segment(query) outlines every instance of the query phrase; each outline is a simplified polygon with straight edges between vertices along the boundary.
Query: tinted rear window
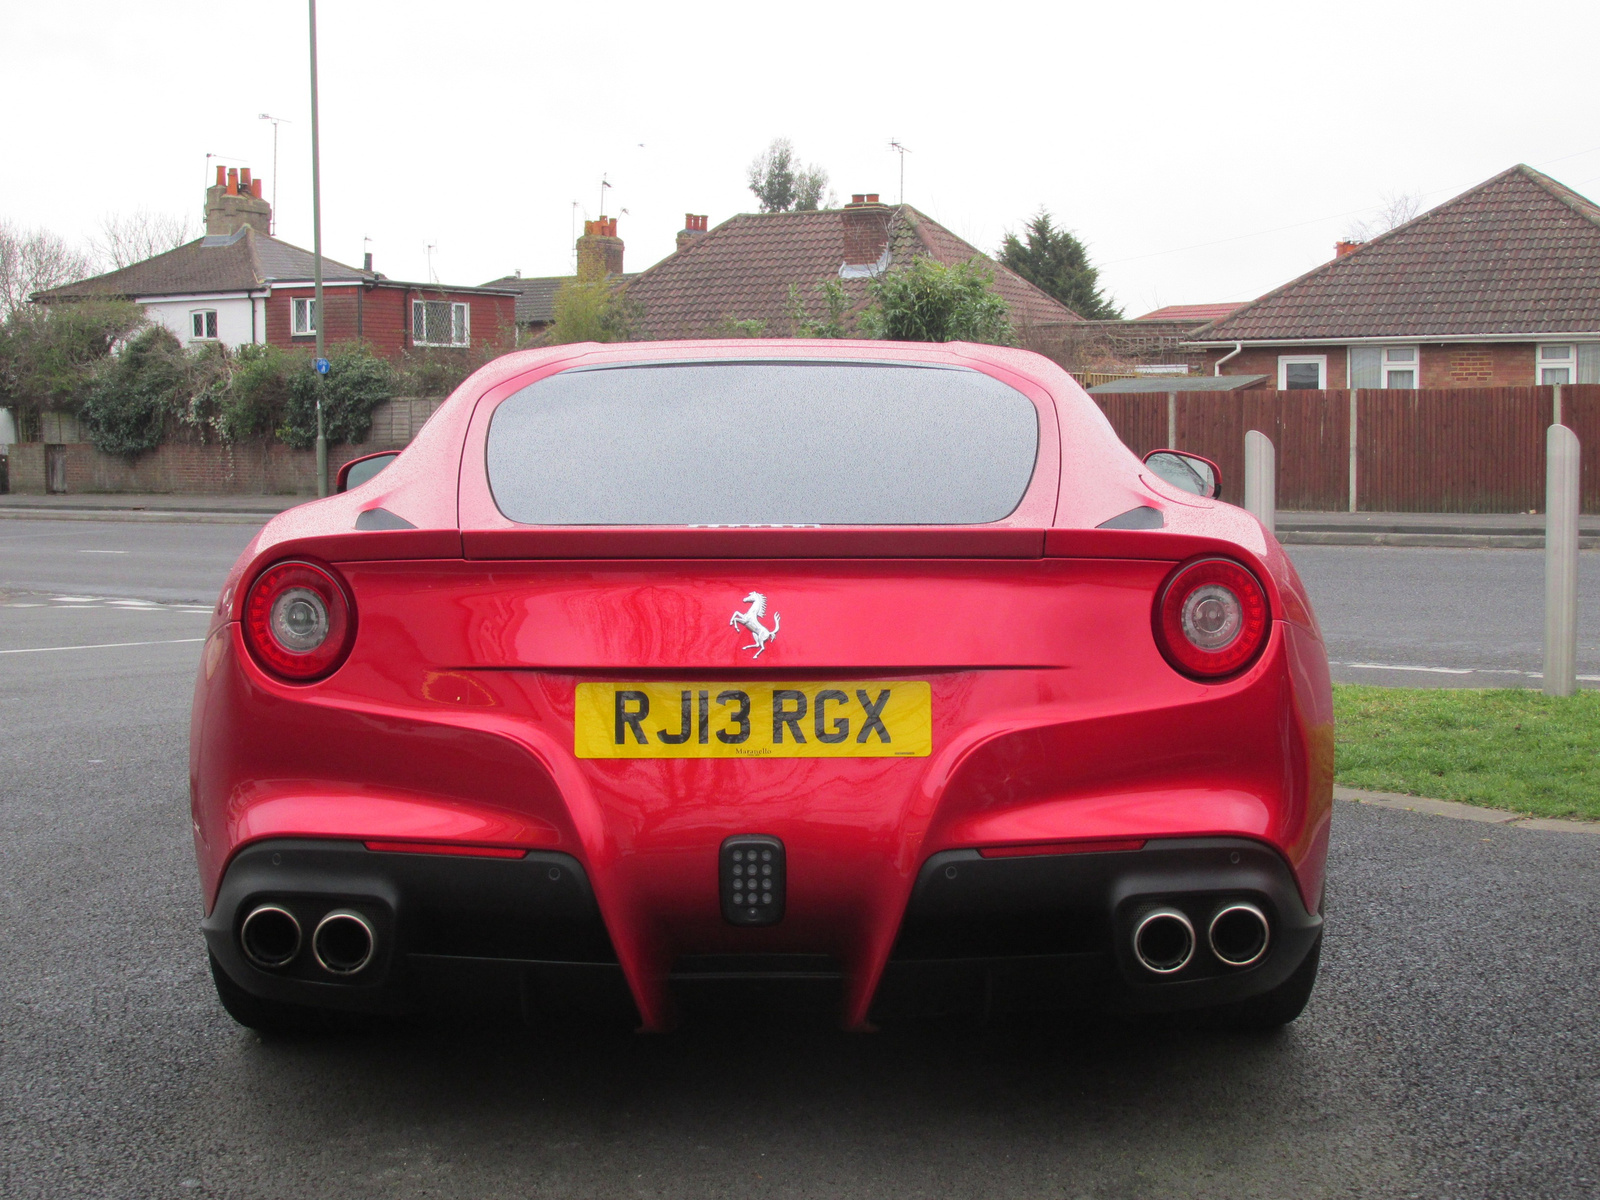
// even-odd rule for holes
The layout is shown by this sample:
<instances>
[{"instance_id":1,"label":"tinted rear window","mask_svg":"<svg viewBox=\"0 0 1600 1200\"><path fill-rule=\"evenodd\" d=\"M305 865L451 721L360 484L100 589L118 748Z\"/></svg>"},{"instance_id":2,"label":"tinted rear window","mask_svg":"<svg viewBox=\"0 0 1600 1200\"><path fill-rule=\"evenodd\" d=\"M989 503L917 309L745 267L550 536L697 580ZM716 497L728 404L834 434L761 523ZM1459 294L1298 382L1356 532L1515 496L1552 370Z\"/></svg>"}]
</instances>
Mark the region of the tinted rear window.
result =
<instances>
[{"instance_id":1,"label":"tinted rear window","mask_svg":"<svg viewBox=\"0 0 1600 1200\"><path fill-rule=\"evenodd\" d=\"M891 364L786 362L658 363L569 370L532 384L503 401L494 414L487 443L488 479L498 507L511 521L542 525L975 524L1001 520L1019 504L1033 473L1039 439L1037 413L1028 397L978 370Z\"/></svg>"}]
</instances>

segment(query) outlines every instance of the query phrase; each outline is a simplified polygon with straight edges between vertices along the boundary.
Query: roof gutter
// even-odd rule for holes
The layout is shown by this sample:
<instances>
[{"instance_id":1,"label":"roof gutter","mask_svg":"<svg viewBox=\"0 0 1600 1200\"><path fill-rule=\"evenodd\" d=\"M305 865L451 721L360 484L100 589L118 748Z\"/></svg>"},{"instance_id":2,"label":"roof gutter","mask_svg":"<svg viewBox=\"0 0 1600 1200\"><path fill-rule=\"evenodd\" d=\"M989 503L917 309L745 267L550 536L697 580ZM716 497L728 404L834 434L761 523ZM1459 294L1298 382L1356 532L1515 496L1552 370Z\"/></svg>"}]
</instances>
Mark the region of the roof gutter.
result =
<instances>
[{"instance_id":1,"label":"roof gutter","mask_svg":"<svg viewBox=\"0 0 1600 1200\"><path fill-rule=\"evenodd\" d=\"M1227 362L1242 352L1245 344L1241 341L1235 343L1235 348L1215 361L1215 366L1214 375L1220 377L1223 373L1222 368L1223 364Z\"/></svg>"},{"instance_id":2,"label":"roof gutter","mask_svg":"<svg viewBox=\"0 0 1600 1200\"><path fill-rule=\"evenodd\" d=\"M1274 338L1233 340L1234 350L1224 357L1231 358L1242 347L1311 346L1341 346L1371 344L1433 343L1438 344L1483 343L1525 343L1559 340L1600 340L1600 331L1548 331L1495 334L1431 334L1421 333L1355 337ZM1184 341L1179 346L1203 349L1218 349L1229 344L1230 339L1221 341Z\"/></svg>"}]
</instances>

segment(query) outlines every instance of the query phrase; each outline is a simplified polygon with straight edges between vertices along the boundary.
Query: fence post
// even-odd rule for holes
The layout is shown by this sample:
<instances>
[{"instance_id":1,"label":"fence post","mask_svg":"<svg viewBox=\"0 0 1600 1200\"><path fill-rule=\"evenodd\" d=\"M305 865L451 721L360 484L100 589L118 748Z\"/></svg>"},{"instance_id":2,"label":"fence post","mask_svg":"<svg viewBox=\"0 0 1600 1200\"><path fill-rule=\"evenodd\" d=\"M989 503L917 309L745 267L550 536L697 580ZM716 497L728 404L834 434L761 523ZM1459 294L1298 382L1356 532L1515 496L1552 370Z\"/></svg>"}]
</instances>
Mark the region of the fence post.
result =
<instances>
[{"instance_id":1,"label":"fence post","mask_svg":"<svg viewBox=\"0 0 1600 1200\"><path fill-rule=\"evenodd\" d=\"M1552 424L1557 425L1564 424L1562 417L1562 384L1554 384L1553 389L1553 409Z\"/></svg>"},{"instance_id":2,"label":"fence post","mask_svg":"<svg viewBox=\"0 0 1600 1200\"><path fill-rule=\"evenodd\" d=\"M1576 435L1568 426L1552 424L1547 433L1547 481L1545 558L1545 617L1543 693L1552 696L1569 696L1575 691L1578 541L1579 521L1579 443Z\"/></svg>"},{"instance_id":3,"label":"fence post","mask_svg":"<svg viewBox=\"0 0 1600 1200\"><path fill-rule=\"evenodd\" d=\"M1275 530L1275 484L1276 480L1275 449L1271 440L1262 432L1250 429L1245 436L1245 507L1270 531Z\"/></svg>"},{"instance_id":4,"label":"fence post","mask_svg":"<svg viewBox=\"0 0 1600 1200\"><path fill-rule=\"evenodd\" d=\"M1349 402L1349 451L1348 474L1348 511L1355 514L1358 510L1358 457L1357 450L1359 389L1351 388Z\"/></svg>"},{"instance_id":5,"label":"fence post","mask_svg":"<svg viewBox=\"0 0 1600 1200\"><path fill-rule=\"evenodd\" d=\"M1167 415L1167 449L1177 449L1177 391L1169 391L1167 395L1168 406Z\"/></svg>"}]
</instances>

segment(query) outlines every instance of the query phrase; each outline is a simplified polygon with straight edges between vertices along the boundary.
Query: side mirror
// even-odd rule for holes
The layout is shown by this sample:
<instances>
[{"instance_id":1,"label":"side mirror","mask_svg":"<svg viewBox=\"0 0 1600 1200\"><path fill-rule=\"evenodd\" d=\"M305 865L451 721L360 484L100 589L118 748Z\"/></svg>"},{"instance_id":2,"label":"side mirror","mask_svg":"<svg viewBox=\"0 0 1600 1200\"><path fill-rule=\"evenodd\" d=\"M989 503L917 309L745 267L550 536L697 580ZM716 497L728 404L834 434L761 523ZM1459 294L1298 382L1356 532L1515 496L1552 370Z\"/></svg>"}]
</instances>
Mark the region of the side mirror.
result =
<instances>
[{"instance_id":1,"label":"side mirror","mask_svg":"<svg viewBox=\"0 0 1600 1200\"><path fill-rule=\"evenodd\" d=\"M371 454L348 461L339 469L336 480L335 493L341 493L365 483L375 476L385 468L399 455L398 450Z\"/></svg>"},{"instance_id":2,"label":"side mirror","mask_svg":"<svg viewBox=\"0 0 1600 1200\"><path fill-rule=\"evenodd\" d=\"M1162 480L1185 491L1207 498L1215 498L1220 491L1221 483L1220 472L1216 464L1198 455L1167 449L1157 449L1144 456L1144 463Z\"/></svg>"}]
</instances>

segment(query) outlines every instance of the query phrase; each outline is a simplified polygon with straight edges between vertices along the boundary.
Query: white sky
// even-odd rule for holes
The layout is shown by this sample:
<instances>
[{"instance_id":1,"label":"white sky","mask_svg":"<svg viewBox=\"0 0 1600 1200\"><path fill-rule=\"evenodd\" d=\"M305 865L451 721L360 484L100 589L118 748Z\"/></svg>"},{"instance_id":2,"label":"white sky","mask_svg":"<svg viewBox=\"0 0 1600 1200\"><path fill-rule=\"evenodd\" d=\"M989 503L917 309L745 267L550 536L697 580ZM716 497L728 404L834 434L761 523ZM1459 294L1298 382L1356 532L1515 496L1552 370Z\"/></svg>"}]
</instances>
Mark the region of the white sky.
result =
<instances>
[{"instance_id":1,"label":"white sky","mask_svg":"<svg viewBox=\"0 0 1600 1200\"><path fill-rule=\"evenodd\" d=\"M1163 304L1249 299L1331 257L1333 242L1392 192L1421 192L1431 206L1521 160L1592 196L1600 192L1600 113L1591 58L1600 40L1600 3L1527 0L1511 9L1479 0L1379 0L1106 4L664 3L536 4L480 0L323 0L319 7L324 252L358 264L367 237L378 269L395 278L426 278L429 243L442 281L475 284L506 273L561 274L570 269L572 219L596 216L603 172L633 271L669 254L685 212L709 213L712 225L753 206L744 169L773 136L789 136L804 160L825 166L836 192L899 192L894 137L907 144L905 198L987 252L1042 205L1085 240L1109 290L1132 316ZM258 113L283 116L277 184L280 237L312 245L306 4L300 0L55 0L48 4L6 3L0 13L0 74L12 99L0 144L0 218L86 240L107 213L142 209L199 214L209 152L255 169L272 195L272 128Z\"/></svg>"}]
</instances>

